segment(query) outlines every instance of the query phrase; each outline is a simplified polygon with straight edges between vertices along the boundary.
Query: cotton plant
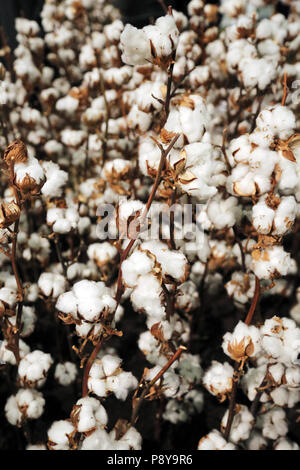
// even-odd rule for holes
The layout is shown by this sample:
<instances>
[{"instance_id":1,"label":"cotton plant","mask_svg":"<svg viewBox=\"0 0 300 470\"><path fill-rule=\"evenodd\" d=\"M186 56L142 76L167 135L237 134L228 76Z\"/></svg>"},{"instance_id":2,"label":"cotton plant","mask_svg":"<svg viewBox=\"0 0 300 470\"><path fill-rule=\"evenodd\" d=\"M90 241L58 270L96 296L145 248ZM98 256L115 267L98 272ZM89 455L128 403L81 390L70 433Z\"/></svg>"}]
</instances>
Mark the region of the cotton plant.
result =
<instances>
[{"instance_id":1,"label":"cotton plant","mask_svg":"<svg viewBox=\"0 0 300 470\"><path fill-rule=\"evenodd\" d=\"M3 337L0 354L8 433L16 425L28 450L139 450L149 438L143 420L144 414L158 417L151 439L163 438L162 426L169 426L175 436L179 424L187 437L191 419L206 420L208 408L218 417L203 437L201 429L195 436L199 450L297 450L299 443L290 432L290 416L296 412L299 399L299 259L298 254L300 150L299 105L295 85L300 78L299 60L300 14L297 2L285 0L284 14L278 1L222 0L218 6L199 0L189 0L185 14L168 7L150 24L140 28L122 22L120 12L108 1L46 0L42 9L40 23L20 17L15 21L17 46L9 57L7 47L1 50L6 64L0 68L0 147L2 158L0 217L0 320ZM49 396L55 396L65 414L44 414ZM28 427L35 429L36 419L48 441L29 439ZM123 406L122 418L116 415Z\"/></svg>"}]
</instances>

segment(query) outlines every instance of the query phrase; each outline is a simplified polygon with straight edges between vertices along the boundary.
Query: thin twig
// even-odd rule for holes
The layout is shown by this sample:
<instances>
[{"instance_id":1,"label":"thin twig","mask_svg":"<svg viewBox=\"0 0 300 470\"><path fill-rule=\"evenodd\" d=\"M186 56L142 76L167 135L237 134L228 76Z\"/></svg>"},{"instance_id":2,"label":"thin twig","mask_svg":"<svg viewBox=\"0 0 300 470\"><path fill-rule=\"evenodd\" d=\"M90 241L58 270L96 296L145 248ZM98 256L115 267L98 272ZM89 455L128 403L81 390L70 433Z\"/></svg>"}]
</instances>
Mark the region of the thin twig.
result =
<instances>
[{"instance_id":1,"label":"thin twig","mask_svg":"<svg viewBox=\"0 0 300 470\"><path fill-rule=\"evenodd\" d=\"M164 0L157 0L157 1L161 6L164 11L165 14L168 14L168 8L165 3Z\"/></svg>"},{"instance_id":2,"label":"thin twig","mask_svg":"<svg viewBox=\"0 0 300 470\"><path fill-rule=\"evenodd\" d=\"M82 397L83 397L87 396L88 392L88 379L90 370L97 356L104 341L104 337L102 335L102 337L97 344L92 352L85 365L82 389Z\"/></svg>"},{"instance_id":3,"label":"thin twig","mask_svg":"<svg viewBox=\"0 0 300 470\"><path fill-rule=\"evenodd\" d=\"M257 276L255 276L255 290L251 305L245 320L245 324L248 325L250 325L252 321L252 319L256 309L260 293L260 282Z\"/></svg>"},{"instance_id":4,"label":"thin twig","mask_svg":"<svg viewBox=\"0 0 300 470\"><path fill-rule=\"evenodd\" d=\"M227 127L225 127L223 131L222 145L221 148L229 173L231 172L231 167L226 150L226 143Z\"/></svg>"},{"instance_id":5,"label":"thin twig","mask_svg":"<svg viewBox=\"0 0 300 470\"><path fill-rule=\"evenodd\" d=\"M172 357L166 364L156 375L146 386L143 391L140 397L138 397L134 396L134 400L138 403L133 407L131 421L131 425L135 425L136 422L138 418L139 411L143 402L143 401L150 390L153 386L159 379L163 377L164 373L168 370L175 361L179 359L181 355L186 349L184 346L180 346L173 356Z\"/></svg>"},{"instance_id":6,"label":"thin twig","mask_svg":"<svg viewBox=\"0 0 300 470\"><path fill-rule=\"evenodd\" d=\"M287 72L284 73L283 85L284 87L283 91L283 95L281 103L281 106L285 106L286 101L288 92L287 87Z\"/></svg>"}]
</instances>

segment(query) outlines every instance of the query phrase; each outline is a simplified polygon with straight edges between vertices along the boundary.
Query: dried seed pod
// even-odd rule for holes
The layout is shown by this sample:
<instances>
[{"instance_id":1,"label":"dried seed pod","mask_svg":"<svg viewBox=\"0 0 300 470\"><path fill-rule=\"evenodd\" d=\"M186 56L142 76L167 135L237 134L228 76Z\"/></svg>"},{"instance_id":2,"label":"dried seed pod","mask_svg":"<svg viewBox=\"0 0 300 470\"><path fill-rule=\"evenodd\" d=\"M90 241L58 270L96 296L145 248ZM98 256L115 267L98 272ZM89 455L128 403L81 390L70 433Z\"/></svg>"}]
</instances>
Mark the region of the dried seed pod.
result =
<instances>
[{"instance_id":1,"label":"dried seed pod","mask_svg":"<svg viewBox=\"0 0 300 470\"><path fill-rule=\"evenodd\" d=\"M6 228L8 227L19 219L20 215L20 209L18 205L14 202L2 202L0 205L0 228Z\"/></svg>"},{"instance_id":2,"label":"dried seed pod","mask_svg":"<svg viewBox=\"0 0 300 470\"><path fill-rule=\"evenodd\" d=\"M28 158L28 154L27 149L25 145L21 140L17 139L16 139L7 147L5 151L3 156L4 160L8 166L13 165L17 163L22 163L27 162Z\"/></svg>"},{"instance_id":3,"label":"dried seed pod","mask_svg":"<svg viewBox=\"0 0 300 470\"><path fill-rule=\"evenodd\" d=\"M38 194L45 181L45 179L41 180L43 181L38 181L32 177L27 174L20 182L16 182L16 185L24 197L30 197L30 196Z\"/></svg>"}]
</instances>

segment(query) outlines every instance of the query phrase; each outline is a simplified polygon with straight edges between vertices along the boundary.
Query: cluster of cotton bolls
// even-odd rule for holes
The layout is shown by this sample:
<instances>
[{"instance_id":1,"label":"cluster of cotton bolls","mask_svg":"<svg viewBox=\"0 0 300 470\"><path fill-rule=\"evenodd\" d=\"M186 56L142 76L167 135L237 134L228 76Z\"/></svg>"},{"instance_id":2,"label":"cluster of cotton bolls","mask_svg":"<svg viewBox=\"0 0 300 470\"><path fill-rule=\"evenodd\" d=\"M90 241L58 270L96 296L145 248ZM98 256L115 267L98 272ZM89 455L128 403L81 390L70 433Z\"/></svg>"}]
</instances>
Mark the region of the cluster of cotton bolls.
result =
<instances>
[{"instance_id":1,"label":"cluster of cotton bolls","mask_svg":"<svg viewBox=\"0 0 300 470\"><path fill-rule=\"evenodd\" d=\"M201 413L206 417L215 402L216 414L211 431L193 430L193 446L199 450L272 449L298 449L289 421L289 412L295 412L300 396L300 304L298 239L300 192L300 101L294 86L300 79L300 12L297 0L221 0L218 6L201 0L190 0L185 13L170 9L141 29L122 22L120 12L108 0L45 0L40 23L22 18L16 19L17 47L10 56L7 48L1 51L7 66L0 69L0 145L4 170L0 176L0 321L3 337L0 352L0 374L5 374L5 415L10 425L19 427L23 449L141 450L143 439L159 442L162 427L184 436ZM57 400L57 414L49 416L47 397ZM151 418L144 428L139 409L143 406ZM34 422L39 419L43 430L43 443Z\"/></svg>"},{"instance_id":2,"label":"cluster of cotton bolls","mask_svg":"<svg viewBox=\"0 0 300 470\"><path fill-rule=\"evenodd\" d=\"M240 321L232 333L225 333L222 346L225 354L238 363L243 363L251 359L241 381L242 390L252 404L256 402L262 406L258 415L255 406L248 407L244 405L236 404L236 410L228 438L230 443L238 444L249 450L256 450L267 448L271 441L275 441L274 448L279 449L277 440L280 439L281 445L299 449L297 443L291 442L286 438L289 428L285 408L293 408L300 400L300 363L298 357L300 349L300 330L293 320L285 317L281 318L275 316L265 321L262 327L250 326ZM235 378L233 367L227 362L221 363L214 361L206 371L203 378L203 384L210 393L222 401L230 396ZM208 445L212 446L210 434L199 441L199 449L205 449ZM221 422L221 428L225 429L228 418L228 409ZM226 439L223 444L227 445ZM221 440L219 446L222 446Z\"/></svg>"}]
</instances>

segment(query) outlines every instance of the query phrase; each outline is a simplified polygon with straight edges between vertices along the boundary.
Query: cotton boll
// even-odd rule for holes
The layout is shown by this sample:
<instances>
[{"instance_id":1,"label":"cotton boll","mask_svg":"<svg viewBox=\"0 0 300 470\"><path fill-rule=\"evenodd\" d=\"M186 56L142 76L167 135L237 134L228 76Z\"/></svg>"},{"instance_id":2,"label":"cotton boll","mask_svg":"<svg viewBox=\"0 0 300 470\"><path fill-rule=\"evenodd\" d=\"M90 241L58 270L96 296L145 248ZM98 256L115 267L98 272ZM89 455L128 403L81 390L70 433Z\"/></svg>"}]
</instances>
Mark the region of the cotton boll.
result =
<instances>
[{"instance_id":1,"label":"cotton boll","mask_svg":"<svg viewBox=\"0 0 300 470\"><path fill-rule=\"evenodd\" d=\"M6 363L13 365L16 365L16 360L15 356L11 350L7 349L7 344L8 346L7 340L5 340L1 343L0 350L0 358L1 362ZM19 350L20 358L23 359L30 351L30 347L21 339L19 339Z\"/></svg>"},{"instance_id":2,"label":"cotton boll","mask_svg":"<svg viewBox=\"0 0 300 470\"><path fill-rule=\"evenodd\" d=\"M32 157L27 159L29 160L24 163L18 163L14 165L15 182L21 192L25 194L37 194L43 185L45 180L45 177L43 169L36 158Z\"/></svg>"},{"instance_id":3,"label":"cotton boll","mask_svg":"<svg viewBox=\"0 0 300 470\"><path fill-rule=\"evenodd\" d=\"M106 354L99 360L95 361L91 368L88 380L88 389L100 397L106 396L109 392L113 392L118 399L125 400L129 392L137 387L138 383L136 379L131 372L124 372L120 367L121 359L116 356Z\"/></svg>"},{"instance_id":4,"label":"cotton boll","mask_svg":"<svg viewBox=\"0 0 300 470\"><path fill-rule=\"evenodd\" d=\"M61 420L59 421L54 421L48 431L48 445L51 449L56 450L69 450L70 444L69 438L71 438L75 430L71 422L66 420Z\"/></svg>"},{"instance_id":5,"label":"cotton boll","mask_svg":"<svg viewBox=\"0 0 300 470\"><path fill-rule=\"evenodd\" d=\"M67 315L67 314L71 314L73 318L77 319L78 317L77 310L78 302L77 304L77 299L73 292L69 291L64 293L59 296L56 305L57 310Z\"/></svg>"},{"instance_id":6,"label":"cotton boll","mask_svg":"<svg viewBox=\"0 0 300 470\"><path fill-rule=\"evenodd\" d=\"M64 129L61 133L61 142L68 147L78 148L79 146L83 144L86 139L87 136L85 131L81 130Z\"/></svg>"},{"instance_id":7,"label":"cotton boll","mask_svg":"<svg viewBox=\"0 0 300 470\"><path fill-rule=\"evenodd\" d=\"M68 175L65 171L61 170L58 165L52 162L43 162L42 166L46 176L46 181L41 190L42 194L46 197L60 197L62 194L63 187L66 183L68 179Z\"/></svg>"},{"instance_id":8,"label":"cotton boll","mask_svg":"<svg viewBox=\"0 0 300 470\"><path fill-rule=\"evenodd\" d=\"M252 222L254 227L258 232L263 234L267 234L271 231L274 218L275 214L275 211L269 207L267 205L264 199L265 198L261 198L259 202L253 206L252 213Z\"/></svg>"},{"instance_id":9,"label":"cotton boll","mask_svg":"<svg viewBox=\"0 0 300 470\"><path fill-rule=\"evenodd\" d=\"M265 377L267 369L265 364L262 364L261 366L253 368L249 368L249 369L246 373L242 379L242 388L246 395L248 396L249 400L253 401L256 397L258 388L260 387ZM268 401L269 399L266 393L262 393L260 397L260 402L264 403Z\"/></svg>"},{"instance_id":10,"label":"cotton boll","mask_svg":"<svg viewBox=\"0 0 300 470\"><path fill-rule=\"evenodd\" d=\"M293 320L286 318L279 318L275 316L271 319L265 321L265 323L261 328L262 339L261 342L263 348L266 352L268 354L278 361L288 366L296 365L298 361L298 357L300 345L300 329L298 328Z\"/></svg>"},{"instance_id":11,"label":"cotton boll","mask_svg":"<svg viewBox=\"0 0 300 470\"><path fill-rule=\"evenodd\" d=\"M179 372L180 376L184 377L188 382L196 383L200 383L203 373L202 368L200 364L200 358L198 355L194 355L186 353L182 354L182 355L177 367Z\"/></svg>"},{"instance_id":12,"label":"cotton boll","mask_svg":"<svg viewBox=\"0 0 300 470\"><path fill-rule=\"evenodd\" d=\"M83 433L88 433L92 431L96 426L103 428L107 425L108 417L105 409L97 399L90 397L84 397L77 401L71 414L72 422L76 428L77 431Z\"/></svg>"},{"instance_id":13,"label":"cotton boll","mask_svg":"<svg viewBox=\"0 0 300 470\"><path fill-rule=\"evenodd\" d=\"M255 58L243 58L239 65L239 68L241 72L242 80L245 88L258 86L259 90L263 90L276 78L276 61L272 60L268 60L264 58L259 59Z\"/></svg>"},{"instance_id":14,"label":"cotton boll","mask_svg":"<svg viewBox=\"0 0 300 470\"><path fill-rule=\"evenodd\" d=\"M298 444L286 438L282 437L283 438L279 438L275 443L273 449L279 451L288 451L292 450L296 451L300 449L299 448Z\"/></svg>"},{"instance_id":15,"label":"cotton boll","mask_svg":"<svg viewBox=\"0 0 300 470\"><path fill-rule=\"evenodd\" d=\"M157 19L154 25L145 26L142 30L140 30L130 25L126 25L120 37L121 48L123 52L122 57L123 62L132 65L142 65L151 62L156 63L164 67L169 64L173 51L177 46L179 32L174 19L172 15L167 15Z\"/></svg>"},{"instance_id":16,"label":"cotton boll","mask_svg":"<svg viewBox=\"0 0 300 470\"><path fill-rule=\"evenodd\" d=\"M22 323L20 335L23 338L30 336L34 330L37 318L33 307L27 306L23 306L22 313ZM14 316L9 318L9 322L13 325L16 325L16 316ZM28 351L26 352L29 352L29 348Z\"/></svg>"},{"instance_id":17,"label":"cotton boll","mask_svg":"<svg viewBox=\"0 0 300 470\"><path fill-rule=\"evenodd\" d=\"M208 435L201 438L198 444L198 450L235 450L236 448L234 444L226 441L222 435L218 430L212 430Z\"/></svg>"},{"instance_id":18,"label":"cotton boll","mask_svg":"<svg viewBox=\"0 0 300 470\"><path fill-rule=\"evenodd\" d=\"M122 436L119 442L125 443L128 445L128 449L131 450L141 450L142 441L142 437L138 431L133 427L130 427L128 431Z\"/></svg>"},{"instance_id":19,"label":"cotton boll","mask_svg":"<svg viewBox=\"0 0 300 470\"><path fill-rule=\"evenodd\" d=\"M113 444L108 433L105 430L97 428L91 435L85 437L81 445L81 450L111 450L113 446Z\"/></svg>"},{"instance_id":20,"label":"cotton boll","mask_svg":"<svg viewBox=\"0 0 300 470\"><path fill-rule=\"evenodd\" d=\"M178 287L176 299L176 306L179 310L188 312L194 310L199 307L200 303L198 291L196 286L193 281L187 281Z\"/></svg>"},{"instance_id":21,"label":"cotton boll","mask_svg":"<svg viewBox=\"0 0 300 470\"><path fill-rule=\"evenodd\" d=\"M250 274L245 274L239 271L235 271L232 275L231 280L225 284L225 287L229 296L233 298L237 302L244 304L251 300L253 298L255 289L255 280L254 275Z\"/></svg>"},{"instance_id":22,"label":"cotton boll","mask_svg":"<svg viewBox=\"0 0 300 470\"><path fill-rule=\"evenodd\" d=\"M89 259L93 260L99 265L97 266L101 266L109 262L113 261L117 254L118 253L117 248L108 242L104 242L102 243L96 243L89 245L87 252Z\"/></svg>"},{"instance_id":23,"label":"cotton boll","mask_svg":"<svg viewBox=\"0 0 300 470\"><path fill-rule=\"evenodd\" d=\"M136 389L138 385L138 382L131 372L122 371L121 373L116 376L112 376L108 377L106 382L107 384L107 389L115 394L116 398L120 400L125 401L127 397L129 392Z\"/></svg>"},{"instance_id":24,"label":"cotton boll","mask_svg":"<svg viewBox=\"0 0 300 470\"><path fill-rule=\"evenodd\" d=\"M203 384L206 389L212 394L218 397L221 401L225 399L227 394L231 391L232 387L233 379L233 368L230 364L226 362L222 364L216 361L213 361L211 366L208 368L203 377Z\"/></svg>"},{"instance_id":25,"label":"cotton boll","mask_svg":"<svg viewBox=\"0 0 300 470\"><path fill-rule=\"evenodd\" d=\"M284 410L278 407L274 407L262 415L258 416L257 423L258 428L262 430L262 435L269 439L275 440L281 436L285 436L288 432L288 428L286 420L286 415Z\"/></svg>"},{"instance_id":26,"label":"cotton boll","mask_svg":"<svg viewBox=\"0 0 300 470\"><path fill-rule=\"evenodd\" d=\"M153 242L151 241L143 242L140 248L144 251L149 250L156 258L156 259L160 264L162 268L162 272L163 276L170 276L174 279L179 282L183 282L187 275L187 270L188 266L186 256L182 253L169 250L167 246L163 243L158 241Z\"/></svg>"},{"instance_id":27,"label":"cotton boll","mask_svg":"<svg viewBox=\"0 0 300 470\"><path fill-rule=\"evenodd\" d=\"M246 442L246 446L248 450L264 450L267 446L267 441L261 434L261 433L255 430L251 432L250 436Z\"/></svg>"},{"instance_id":28,"label":"cotton boll","mask_svg":"<svg viewBox=\"0 0 300 470\"><path fill-rule=\"evenodd\" d=\"M60 385L67 386L74 382L75 379L77 375L77 370L76 365L72 363L67 361L67 362L57 364L54 375L55 379L59 382Z\"/></svg>"},{"instance_id":29,"label":"cotton boll","mask_svg":"<svg viewBox=\"0 0 300 470\"><path fill-rule=\"evenodd\" d=\"M2 287L0 290L0 300L10 308L12 308L16 305L17 301L17 295L16 291L8 287Z\"/></svg>"},{"instance_id":30,"label":"cotton boll","mask_svg":"<svg viewBox=\"0 0 300 470\"><path fill-rule=\"evenodd\" d=\"M119 367L121 363L121 359L118 357L110 355L106 355L104 356L103 356L101 361L102 363L103 371L105 375L105 376L109 376L115 373L115 372Z\"/></svg>"},{"instance_id":31,"label":"cotton boll","mask_svg":"<svg viewBox=\"0 0 300 470\"><path fill-rule=\"evenodd\" d=\"M161 152L158 146L151 139L147 138L141 138L139 146L139 166L142 172L146 176L148 176L148 168L153 169L157 171L161 156Z\"/></svg>"},{"instance_id":32,"label":"cotton boll","mask_svg":"<svg viewBox=\"0 0 300 470\"><path fill-rule=\"evenodd\" d=\"M281 246L272 246L260 252L256 250L253 251L252 256L253 258L251 268L256 276L260 279L272 279L279 276L284 276L288 273L291 262L290 254L284 251L284 248Z\"/></svg>"},{"instance_id":33,"label":"cotton boll","mask_svg":"<svg viewBox=\"0 0 300 470\"><path fill-rule=\"evenodd\" d=\"M233 359L238 361L243 360L243 358L257 355L260 351L261 348L260 343L260 333L259 329L254 326L248 326L240 320L238 324L234 329L233 333L227 333L223 336L223 340L222 347L224 352Z\"/></svg>"},{"instance_id":34,"label":"cotton boll","mask_svg":"<svg viewBox=\"0 0 300 470\"><path fill-rule=\"evenodd\" d=\"M154 260L144 252L137 250L130 255L126 260L124 260L121 267L122 271L122 279L126 286L131 287L136 287L139 276L142 276L151 272L154 266Z\"/></svg>"},{"instance_id":35,"label":"cotton boll","mask_svg":"<svg viewBox=\"0 0 300 470\"><path fill-rule=\"evenodd\" d=\"M295 199L292 195L288 197L283 197L278 207L277 207L274 219L274 229L275 229L273 233L277 235L283 235L287 233L290 229L294 222L296 216L297 208L297 204Z\"/></svg>"},{"instance_id":36,"label":"cotton boll","mask_svg":"<svg viewBox=\"0 0 300 470\"><path fill-rule=\"evenodd\" d=\"M241 209L238 205L238 201L237 198L231 197L223 201L220 197L215 197L208 203L207 214L212 223L216 229L220 229L232 227L234 225L240 220L241 216Z\"/></svg>"},{"instance_id":37,"label":"cotton boll","mask_svg":"<svg viewBox=\"0 0 300 470\"><path fill-rule=\"evenodd\" d=\"M278 137L281 139L287 139L293 132L296 126L295 117L292 111L286 107L281 105L275 105L274 107L270 107L261 111L257 118L256 122L256 126L263 131L267 131L271 132L274 137Z\"/></svg>"},{"instance_id":38,"label":"cotton boll","mask_svg":"<svg viewBox=\"0 0 300 470\"><path fill-rule=\"evenodd\" d=\"M150 43L143 30L140 30L131 25L127 24L124 29L121 35L120 39L120 43L123 54L122 55L122 59L125 64L132 65L141 65L146 64L151 61L151 54Z\"/></svg>"},{"instance_id":39,"label":"cotton boll","mask_svg":"<svg viewBox=\"0 0 300 470\"><path fill-rule=\"evenodd\" d=\"M45 402L42 393L35 390L23 389L19 389L16 395L10 396L7 401L5 407L5 413L6 417L10 424L14 425L21 426L26 419L38 419L42 414L44 410Z\"/></svg>"},{"instance_id":40,"label":"cotton boll","mask_svg":"<svg viewBox=\"0 0 300 470\"><path fill-rule=\"evenodd\" d=\"M243 405L238 405L238 411L234 416L232 425L229 437L232 442L236 444L241 441L247 440L253 427L254 421L254 417L249 411L247 407ZM229 411L228 413L228 409L222 419L221 425L224 430L227 423Z\"/></svg>"},{"instance_id":41,"label":"cotton boll","mask_svg":"<svg viewBox=\"0 0 300 470\"><path fill-rule=\"evenodd\" d=\"M127 114L127 119L128 127L131 129L138 129L140 132L145 133L150 127L152 121L152 117L150 113L146 113L140 110L137 105L133 105L128 115Z\"/></svg>"},{"instance_id":42,"label":"cotton boll","mask_svg":"<svg viewBox=\"0 0 300 470\"><path fill-rule=\"evenodd\" d=\"M62 275L55 273L47 273L45 272L40 275L38 282L38 285L43 294L47 297L51 297L55 299L64 293L67 287L67 283L65 279Z\"/></svg>"},{"instance_id":43,"label":"cotton boll","mask_svg":"<svg viewBox=\"0 0 300 470\"><path fill-rule=\"evenodd\" d=\"M46 381L46 376L53 362L51 355L38 350L36 350L25 355L21 360L18 367L18 374L21 382L30 386L40 387L43 386Z\"/></svg>"},{"instance_id":44,"label":"cotton boll","mask_svg":"<svg viewBox=\"0 0 300 470\"><path fill-rule=\"evenodd\" d=\"M149 316L157 321L164 319L165 313L165 309L162 303L162 298L163 292L160 284L158 280L154 275L149 273L139 277L137 284L131 295L131 299L134 309L139 310L144 310Z\"/></svg>"}]
</instances>

